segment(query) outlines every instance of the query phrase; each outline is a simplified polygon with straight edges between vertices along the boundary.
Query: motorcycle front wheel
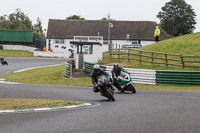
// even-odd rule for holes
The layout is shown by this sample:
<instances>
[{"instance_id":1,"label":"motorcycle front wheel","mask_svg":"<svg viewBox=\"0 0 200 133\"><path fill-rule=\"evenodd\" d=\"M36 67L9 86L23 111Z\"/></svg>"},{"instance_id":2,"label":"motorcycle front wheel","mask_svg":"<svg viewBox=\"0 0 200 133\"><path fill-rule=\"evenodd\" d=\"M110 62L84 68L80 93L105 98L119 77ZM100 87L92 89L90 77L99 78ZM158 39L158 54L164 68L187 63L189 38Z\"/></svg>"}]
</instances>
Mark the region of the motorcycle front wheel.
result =
<instances>
[{"instance_id":1,"label":"motorcycle front wheel","mask_svg":"<svg viewBox=\"0 0 200 133\"><path fill-rule=\"evenodd\" d=\"M111 92L111 89L109 88L107 89L106 90L106 94L108 98L109 99L113 101L115 101L115 99L113 95L114 95L114 92Z\"/></svg>"},{"instance_id":2,"label":"motorcycle front wheel","mask_svg":"<svg viewBox=\"0 0 200 133\"><path fill-rule=\"evenodd\" d=\"M132 85L134 84L129 84L129 87L132 93L136 93L136 90L134 86Z\"/></svg>"}]
</instances>

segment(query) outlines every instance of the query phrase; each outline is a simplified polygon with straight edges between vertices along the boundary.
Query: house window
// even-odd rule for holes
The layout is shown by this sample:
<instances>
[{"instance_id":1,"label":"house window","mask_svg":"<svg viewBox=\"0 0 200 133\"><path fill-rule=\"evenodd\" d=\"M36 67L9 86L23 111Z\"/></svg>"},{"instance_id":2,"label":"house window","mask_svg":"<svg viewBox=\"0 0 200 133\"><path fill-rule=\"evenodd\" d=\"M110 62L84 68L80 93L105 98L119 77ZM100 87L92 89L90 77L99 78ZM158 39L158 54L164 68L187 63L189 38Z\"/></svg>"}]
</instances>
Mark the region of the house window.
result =
<instances>
[{"instance_id":1,"label":"house window","mask_svg":"<svg viewBox=\"0 0 200 133\"><path fill-rule=\"evenodd\" d=\"M60 44L64 44L64 39L60 39Z\"/></svg>"},{"instance_id":2,"label":"house window","mask_svg":"<svg viewBox=\"0 0 200 133\"><path fill-rule=\"evenodd\" d=\"M93 54L93 45L90 45L89 48L89 54Z\"/></svg>"},{"instance_id":3,"label":"house window","mask_svg":"<svg viewBox=\"0 0 200 133\"><path fill-rule=\"evenodd\" d=\"M109 43L109 41L103 41L104 46L105 45L108 45Z\"/></svg>"},{"instance_id":4,"label":"house window","mask_svg":"<svg viewBox=\"0 0 200 133\"><path fill-rule=\"evenodd\" d=\"M55 42L57 44L64 44L64 39L56 39Z\"/></svg>"},{"instance_id":5,"label":"house window","mask_svg":"<svg viewBox=\"0 0 200 133\"><path fill-rule=\"evenodd\" d=\"M55 42L57 44L59 44L59 39L56 39Z\"/></svg>"},{"instance_id":6,"label":"house window","mask_svg":"<svg viewBox=\"0 0 200 133\"><path fill-rule=\"evenodd\" d=\"M138 44L141 44L141 40L138 40Z\"/></svg>"},{"instance_id":7,"label":"house window","mask_svg":"<svg viewBox=\"0 0 200 133\"><path fill-rule=\"evenodd\" d=\"M102 40L102 37L89 37L89 40L93 40L97 41Z\"/></svg>"},{"instance_id":8,"label":"house window","mask_svg":"<svg viewBox=\"0 0 200 133\"><path fill-rule=\"evenodd\" d=\"M138 41L132 41L132 44L138 44Z\"/></svg>"}]
</instances>

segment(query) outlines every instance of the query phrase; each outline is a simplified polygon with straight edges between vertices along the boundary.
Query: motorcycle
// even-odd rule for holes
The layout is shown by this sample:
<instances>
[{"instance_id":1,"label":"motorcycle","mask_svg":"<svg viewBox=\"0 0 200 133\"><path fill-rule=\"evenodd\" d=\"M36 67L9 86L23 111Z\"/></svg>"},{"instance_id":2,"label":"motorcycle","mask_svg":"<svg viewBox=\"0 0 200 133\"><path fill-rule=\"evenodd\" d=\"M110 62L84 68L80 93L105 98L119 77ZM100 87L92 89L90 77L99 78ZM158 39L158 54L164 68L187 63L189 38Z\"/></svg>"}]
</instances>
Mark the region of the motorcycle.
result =
<instances>
[{"instance_id":1,"label":"motorcycle","mask_svg":"<svg viewBox=\"0 0 200 133\"><path fill-rule=\"evenodd\" d=\"M7 59L1 59L1 64L4 65L6 64L7 66L8 64L6 60Z\"/></svg>"},{"instance_id":2,"label":"motorcycle","mask_svg":"<svg viewBox=\"0 0 200 133\"><path fill-rule=\"evenodd\" d=\"M97 86L98 87L101 94L103 96L109 99L110 100L115 101L114 95L114 91L111 89L111 85L112 85L109 78L104 76L100 76L98 79Z\"/></svg>"},{"instance_id":3,"label":"motorcycle","mask_svg":"<svg viewBox=\"0 0 200 133\"><path fill-rule=\"evenodd\" d=\"M119 87L117 89L122 92L127 91L131 91L132 93L136 93L136 90L134 86L133 87L133 83L132 83L130 74L126 73L121 73L121 75L117 77L117 79Z\"/></svg>"}]
</instances>

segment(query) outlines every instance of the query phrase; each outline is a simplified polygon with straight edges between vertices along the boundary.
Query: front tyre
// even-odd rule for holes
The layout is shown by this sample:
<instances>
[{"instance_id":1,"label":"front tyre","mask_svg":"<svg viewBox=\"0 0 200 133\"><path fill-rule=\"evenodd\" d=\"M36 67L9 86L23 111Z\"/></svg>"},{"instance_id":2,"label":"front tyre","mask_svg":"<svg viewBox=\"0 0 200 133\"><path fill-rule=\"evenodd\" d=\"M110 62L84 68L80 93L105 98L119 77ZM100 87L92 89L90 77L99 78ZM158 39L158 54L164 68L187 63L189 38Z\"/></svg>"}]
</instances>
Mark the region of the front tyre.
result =
<instances>
[{"instance_id":1,"label":"front tyre","mask_svg":"<svg viewBox=\"0 0 200 133\"><path fill-rule=\"evenodd\" d=\"M113 93L112 91L109 87L107 90L106 88L106 94L109 100L110 99L113 101L115 101L115 99L113 95L114 95L114 91Z\"/></svg>"},{"instance_id":2,"label":"front tyre","mask_svg":"<svg viewBox=\"0 0 200 133\"><path fill-rule=\"evenodd\" d=\"M132 83L130 85L129 83L129 87L132 93L136 93L136 90Z\"/></svg>"}]
</instances>

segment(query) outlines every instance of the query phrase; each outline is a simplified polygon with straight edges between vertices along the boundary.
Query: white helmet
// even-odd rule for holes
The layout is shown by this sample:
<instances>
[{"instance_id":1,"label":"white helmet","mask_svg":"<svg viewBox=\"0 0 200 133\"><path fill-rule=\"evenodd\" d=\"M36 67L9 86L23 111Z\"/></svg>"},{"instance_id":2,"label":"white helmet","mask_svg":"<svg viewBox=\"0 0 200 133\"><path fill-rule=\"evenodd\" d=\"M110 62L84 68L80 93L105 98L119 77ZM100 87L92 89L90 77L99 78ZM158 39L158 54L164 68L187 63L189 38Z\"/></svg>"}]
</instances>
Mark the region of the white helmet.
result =
<instances>
[{"instance_id":1,"label":"white helmet","mask_svg":"<svg viewBox=\"0 0 200 133\"><path fill-rule=\"evenodd\" d=\"M93 67L93 70L96 71L100 70L100 66L97 64L96 63Z\"/></svg>"}]
</instances>

